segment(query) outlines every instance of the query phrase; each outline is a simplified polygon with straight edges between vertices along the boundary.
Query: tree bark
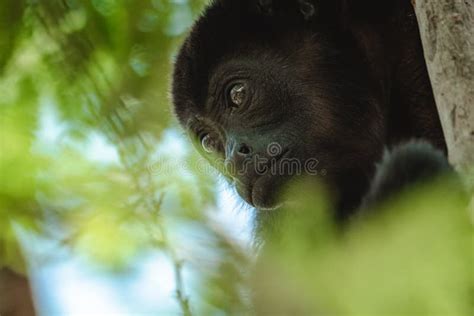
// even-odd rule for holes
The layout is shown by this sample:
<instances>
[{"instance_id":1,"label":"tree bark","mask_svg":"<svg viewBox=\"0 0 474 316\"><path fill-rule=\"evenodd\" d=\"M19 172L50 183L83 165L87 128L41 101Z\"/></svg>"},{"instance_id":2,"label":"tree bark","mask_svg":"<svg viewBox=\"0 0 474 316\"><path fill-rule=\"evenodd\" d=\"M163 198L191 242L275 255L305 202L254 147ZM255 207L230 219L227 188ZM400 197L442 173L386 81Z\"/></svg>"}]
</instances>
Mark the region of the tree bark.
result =
<instances>
[{"instance_id":1,"label":"tree bark","mask_svg":"<svg viewBox=\"0 0 474 316\"><path fill-rule=\"evenodd\" d=\"M428 70L448 147L449 159L459 173L463 175L471 192L474 192L474 56L474 6L472 0L412 0L416 12ZM471 209L474 209L474 203L471 203Z\"/></svg>"},{"instance_id":2,"label":"tree bark","mask_svg":"<svg viewBox=\"0 0 474 316\"><path fill-rule=\"evenodd\" d=\"M30 285L26 278L6 268L0 268L0 316L36 316Z\"/></svg>"}]
</instances>

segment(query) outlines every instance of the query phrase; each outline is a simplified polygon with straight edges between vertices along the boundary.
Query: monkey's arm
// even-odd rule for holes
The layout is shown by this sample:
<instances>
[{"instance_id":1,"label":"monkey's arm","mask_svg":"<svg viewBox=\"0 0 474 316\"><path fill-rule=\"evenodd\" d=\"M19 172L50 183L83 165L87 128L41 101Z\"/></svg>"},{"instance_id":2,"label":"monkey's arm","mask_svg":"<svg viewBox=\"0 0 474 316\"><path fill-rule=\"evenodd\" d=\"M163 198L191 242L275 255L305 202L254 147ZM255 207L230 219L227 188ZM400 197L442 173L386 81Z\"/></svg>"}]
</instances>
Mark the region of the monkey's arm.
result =
<instances>
[{"instance_id":1,"label":"monkey's arm","mask_svg":"<svg viewBox=\"0 0 474 316\"><path fill-rule=\"evenodd\" d=\"M396 147L390 151L386 151L382 160L378 165L368 193L365 197L361 208L369 208L403 191L411 186L432 180L438 176L449 173L453 171L445 156L441 151L436 149L431 145L422 141L413 141Z\"/></svg>"}]
</instances>

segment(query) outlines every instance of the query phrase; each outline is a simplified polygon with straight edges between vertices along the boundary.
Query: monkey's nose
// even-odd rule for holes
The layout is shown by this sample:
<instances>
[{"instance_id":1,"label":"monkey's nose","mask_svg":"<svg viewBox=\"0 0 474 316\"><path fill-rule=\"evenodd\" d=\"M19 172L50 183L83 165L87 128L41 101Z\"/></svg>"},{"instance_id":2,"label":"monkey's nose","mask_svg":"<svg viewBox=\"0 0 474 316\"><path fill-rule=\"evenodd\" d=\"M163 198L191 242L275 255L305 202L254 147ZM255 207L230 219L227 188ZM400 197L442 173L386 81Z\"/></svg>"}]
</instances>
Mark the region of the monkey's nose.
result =
<instances>
[{"instance_id":1,"label":"monkey's nose","mask_svg":"<svg viewBox=\"0 0 474 316\"><path fill-rule=\"evenodd\" d=\"M253 150L251 146L244 143L240 143L235 145L229 150L225 160L225 168L227 173L234 178L247 174L249 170L244 170L251 165L250 163L253 155Z\"/></svg>"},{"instance_id":2,"label":"monkey's nose","mask_svg":"<svg viewBox=\"0 0 474 316\"><path fill-rule=\"evenodd\" d=\"M246 157L252 154L252 148L248 145L243 143L238 146L237 155L238 153L238 155Z\"/></svg>"}]
</instances>

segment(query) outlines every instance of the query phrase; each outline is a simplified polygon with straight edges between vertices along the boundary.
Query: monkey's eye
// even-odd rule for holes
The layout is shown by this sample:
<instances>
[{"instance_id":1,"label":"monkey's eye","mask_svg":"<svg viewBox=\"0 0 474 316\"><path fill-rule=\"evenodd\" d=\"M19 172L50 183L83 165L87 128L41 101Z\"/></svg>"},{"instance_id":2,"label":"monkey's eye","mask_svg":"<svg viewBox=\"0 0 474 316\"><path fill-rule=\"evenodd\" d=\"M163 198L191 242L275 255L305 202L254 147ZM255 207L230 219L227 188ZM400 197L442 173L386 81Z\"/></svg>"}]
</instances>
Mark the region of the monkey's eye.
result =
<instances>
[{"instance_id":1,"label":"monkey's eye","mask_svg":"<svg viewBox=\"0 0 474 316\"><path fill-rule=\"evenodd\" d=\"M232 106L236 107L241 106L244 102L247 96L247 88L245 84L243 83L238 83L234 85L233 85L231 89L230 90L229 95L231 103Z\"/></svg>"},{"instance_id":2,"label":"monkey's eye","mask_svg":"<svg viewBox=\"0 0 474 316\"><path fill-rule=\"evenodd\" d=\"M210 135L211 134L204 134L201 138L201 145L204 151L208 153L212 153L216 151L217 145L216 143Z\"/></svg>"}]
</instances>

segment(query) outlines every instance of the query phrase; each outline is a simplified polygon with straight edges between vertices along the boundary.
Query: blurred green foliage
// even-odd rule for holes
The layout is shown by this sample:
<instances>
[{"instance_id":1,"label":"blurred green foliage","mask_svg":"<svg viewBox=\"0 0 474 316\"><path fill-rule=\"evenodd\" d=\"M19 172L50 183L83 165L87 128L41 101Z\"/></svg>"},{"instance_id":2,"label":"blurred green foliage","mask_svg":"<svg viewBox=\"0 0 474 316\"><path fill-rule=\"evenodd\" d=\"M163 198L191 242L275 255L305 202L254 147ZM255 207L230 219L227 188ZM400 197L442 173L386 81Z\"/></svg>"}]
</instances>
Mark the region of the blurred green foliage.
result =
<instances>
[{"instance_id":1,"label":"blurred green foliage","mask_svg":"<svg viewBox=\"0 0 474 316\"><path fill-rule=\"evenodd\" d=\"M272 218L272 229L261 231L268 239L253 275L251 269L254 254L236 241L208 216L216 200L214 177L208 172L199 172L203 162L188 148L180 148L180 136L173 125L168 96L172 57L180 40L204 4L205 0L39 0L2 0L0 4L0 140L0 265L24 271L24 262L33 261L23 236L53 241L56 246L41 255L49 260L63 247L76 252L116 272L125 271L143 251L161 251L171 258L175 267L176 297L184 314L211 315L265 314L418 315L470 315L473 310L473 240L472 227L462 198L445 182L417 190L379 210L380 215L360 219L343 233L330 221L325 194L298 188L292 193L300 202ZM181 276L183 266L192 267L198 281L192 292Z\"/></svg>"},{"instance_id":2,"label":"blurred green foliage","mask_svg":"<svg viewBox=\"0 0 474 316\"><path fill-rule=\"evenodd\" d=\"M21 232L34 233L85 249L88 254L108 264L122 266L133 258L132 254L157 243L143 228L143 224L158 220L163 200L173 200L166 203L169 214L185 205L188 212L197 212L214 202L212 187L192 185L198 182L208 183L205 174L195 174L191 177L178 170L161 174L151 172L150 167L160 155L161 164L176 163L177 159L187 159L189 155L161 157L161 153L156 149L163 140L163 132L170 127L171 117L168 94L172 55L180 38L205 1L100 1L16 1L1 1L0 8L0 86L1 144L0 171L2 179L0 190L0 263L19 270L23 270L18 237ZM181 187L194 190L176 190Z\"/></svg>"},{"instance_id":3,"label":"blurred green foliage","mask_svg":"<svg viewBox=\"0 0 474 316\"><path fill-rule=\"evenodd\" d=\"M321 199L308 192L308 187L296 187L291 194L301 202L282 212L287 215L280 221L280 230L266 232L269 242L261 258L254 282L257 294L256 307L259 314L320 315L471 315L474 310L474 260L473 227L466 208L468 200L456 179L443 178L431 184L413 188L379 208L354 220L343 232L331 223L330 214Z\"/></svg>"},{"instance_id":4,"label":"blurred green foliage","mask_svg":"<svg viewBox=\"0 0 474 316\"><path fill-rule=\"evenodd\" d=\"M183 313L188 315L191 309L182 270L184 266L196 273L201 285L195 286L202 294L193 298L195 312L216 311L227 306L212 307L217 300L236 301L232 285L221 281L236 272L246 259L241 246L229 241L227 236L217 229L209 216L215 204L215 187L213 174L199 171L203 162L183 144L183 137L173 124L169 95L170 79L173 55L182 37L206 1L202 0L87 0L5 0L0 3L0 152L0 265L25 272L25 263L42 264L50 260L61 260L65 249L85 257L92 263L125 274L139 256L148 251L162 252L173 261L176 287L176 298ZM199 236L192 241L176 235L186 227ZM191 254L182 249L195 247L191 244L207 243L207 248ZM221 266L230 273L216 275ZM211 248L212 259L202 262Z\"/></svg>"}]
</instances>

